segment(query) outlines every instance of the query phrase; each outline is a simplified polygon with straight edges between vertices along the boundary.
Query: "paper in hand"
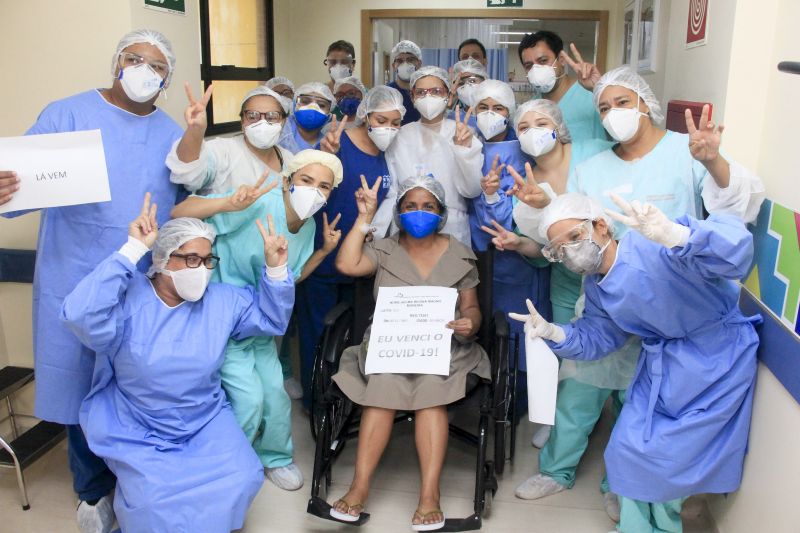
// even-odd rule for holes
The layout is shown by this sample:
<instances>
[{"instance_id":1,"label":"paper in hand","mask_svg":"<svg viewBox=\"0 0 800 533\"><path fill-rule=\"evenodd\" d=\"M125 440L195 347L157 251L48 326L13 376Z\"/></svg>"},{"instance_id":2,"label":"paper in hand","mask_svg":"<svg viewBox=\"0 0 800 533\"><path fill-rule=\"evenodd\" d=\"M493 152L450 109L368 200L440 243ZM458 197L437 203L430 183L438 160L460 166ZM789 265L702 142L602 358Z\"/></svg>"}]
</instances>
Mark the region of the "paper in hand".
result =
<instances>
[{"instance_id":1,"label":"paper in hand","mask_svg":"<svg viewBox=\"0 0 800 533\"><path fill-rule=\"evenodd\" d=\"M554 424L555 409L558 383L558 373L559 369L558 358L541 338L532 339L525 334L525 342L527 369L528 402L529 420L536 423L550 425Z\"/></svg>"}]
</instances>

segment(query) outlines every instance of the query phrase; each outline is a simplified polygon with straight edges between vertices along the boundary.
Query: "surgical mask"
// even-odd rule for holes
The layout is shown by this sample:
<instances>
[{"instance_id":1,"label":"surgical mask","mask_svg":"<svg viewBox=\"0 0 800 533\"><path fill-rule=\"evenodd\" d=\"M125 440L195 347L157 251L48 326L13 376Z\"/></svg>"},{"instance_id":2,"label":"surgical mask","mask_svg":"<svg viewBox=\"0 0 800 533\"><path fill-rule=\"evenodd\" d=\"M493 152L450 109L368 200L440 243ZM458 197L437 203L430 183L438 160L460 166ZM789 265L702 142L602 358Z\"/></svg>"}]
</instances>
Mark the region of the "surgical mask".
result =
<instances>
[{"instance_id":1,"label":"surgical mask","mask_svg":"<svg viewBox=\"0 0 800 533\"><path fill-rule=\"evenodd\" d=\"M304 220L309 218L322 208L326 203L325 197L319 189L315 187L305 186L298 186L292 185L289 190L290 194L290 202L292 207L300 219Z\"/></svg>"},{"instance_id":2,"label":"surgical mask","mask_svg":"<svg viewBox=\"0 0 800 533\"><path fill-rule=\"evenodd\" d=\"M249 125L245 127L244 133L250 144L259 149L267 149L273 147L277 141L282 129L282 123L270 123L262 119L255 123Z\"/></svg>"},{"instance_id":3,"label":"surgical mask","mask_svg":"<svg viewBox=\"0 0 800 533\"><path fill-rule=\"evenodd\" d=\"M532 86L542 93L548 93L552 91L556 84L558 77L553 65L540 65L536 64L528 72L527 77Z\"/></svg>"},{"instance_id":4,"label":"surgical mask","mask_svg":"<svg viewBox=\"0 0 800 533\"><path fill-rule=\"evenodd\" d=\"M357 98L347 97L341 100L338 104L339 109L341 110L343 114L351 117L355 115L361 100Z\"/></svg>"},{"instance_id":5,"label":"surgical mask","mask_svg":"<svg viewBox=\"0 0 800 533\"><path fill-rule=\"evenodd\" d=\"M603 253L610 243L610 239L602 247L592 239L590 238L564 246L562 261L565 267L571 271L580 275L590 275L598 272L602 262Z\"/></svg>"},{"instance_id":6,"label":"surgical mask","mask_svg":"<svg viewBox=\"0 0 800 533\"><path fill-rule=\"evenodd\" d=\"M303 107L296 108L294 112L295 118L300 126L307 130L316 130L322 127L327 122L329 115L321 111L319 107L315 104L311 104Z\"/></svg>"},{"instance_id":7,"label":"surgical mask","mask_svg":"<svg viewBox=\"0 0 800 533\"><path fill-rule=\"evenodd\" d=\"M348 77L352 75L352 69L345 65L338 64L331 67L329 71L332 78L335 81Z\"/></svg>"},{"instance_id":8,"label":"surgical mask","mask_svg":"<svg viewBox=\"0 0 800 533\"><path fill-rule=\"evenodd\" d=\"M397 71L397 77L405 82L409 81L412 75L416 71L416 67L413 63L405 62L398 66Z\"/></svg>"},{"instance_id":9,"label":"surgical mask","mask_svg":"<svg viewBox=\"0 0 800 533\"><path fill-rule=\"evenodd\" d=\"M442 219L440 215L427 211L418 210L399 214L400 223L403 229L411 236L418 239L423 238L433 233L437 228Z\"/></svg>"},{"instance_id":10,"label":"surgical mask","mask_svg":"<svg viewBox=\"0 0 800 533\"><path fill-rule=\"evenodd\" d=\"M414 106L426 120L431 120L443 113L447 105L447 100L442 97L438 97L430 95L427 95L422 98L415 100Z\"/></svg>"},{"instance_id":11,"label":"surgical mask","mask_svg":"<svg viewBox=\"0 0 800 533\"><path fill-rule=\"evenodd\" d=\"M186 268L175 271L164 269L160 271L167 276L171 277L177 293L184 301L195 302L202 298L210 281L213 272L207 268L203 264L196 268Z\"/></svg>"},{"instance_id":12,"label":"surgical mask","mask_svg":"<svg viewBox=\"0 0 800 533\"><path fill-rule=\"evenodd\" d=\"M638 130L641 115L647 116L647 114L643 113L638 110L638 99L637 101L637 108L610 108L602 122L603 126L611 137L619 142L625 142L631 139L635 135Z\"/></svg>"},{"instance_id":13,"label":"surgical mask","mask_svg":"<svg viewBox=\"0 0 800 533\"><path fill-rule=\"evenodd\" d=\"M139 103L143 103L148 101L154 97L163 87L164 81L148 64L144 63L139 65L131 66L122 69L119 74L119 78L122 87L127 96L132 100Z\"/></svg>"},{"instance_id":14,"label":"surgical mask","mask_svg":"<svg viewBox=\"0 0 800 533\"><path fill-rule=\"evenodd\" d=\"M548 128L534 127L527 130L519 136L520 146L523 152L534 157L540 156L550 152L555 146L557 142L557 132Z\"/></svg>"},{"instance_id":15,"label":"surgical mask","mask_svg":"<svg viewBox=\"0 0 800 533\"><path fill-rule=\"evenodd\" d=\"M507 118L493 111L489 110L478 113L476 120L478 129L486 140L488 140L498 135L506 130L508 122Z\"/></svg>"},{"instance_id":16,"label":"surgical mask","mask_svg":"<svg viewBox=\"0 0 800 533\"><path fill-rule=\"evenodd\" d=\"M457 90L457 94L459 99L467 108L473 106L473 96L477 86L476 84L466 84L461 86Z\"/></svg>"},{"instance_id":17,"label":"surgical mask","mask_svg":"<svg viewBox=\"0 0 800 533\"><path fill-rule=\"evenodd\" d=\"M400 130L398 128L388 127L372 127L370 126L367 131L369 137L379 150L384 151L389 147Z\"/></svg>"}]
</instances>

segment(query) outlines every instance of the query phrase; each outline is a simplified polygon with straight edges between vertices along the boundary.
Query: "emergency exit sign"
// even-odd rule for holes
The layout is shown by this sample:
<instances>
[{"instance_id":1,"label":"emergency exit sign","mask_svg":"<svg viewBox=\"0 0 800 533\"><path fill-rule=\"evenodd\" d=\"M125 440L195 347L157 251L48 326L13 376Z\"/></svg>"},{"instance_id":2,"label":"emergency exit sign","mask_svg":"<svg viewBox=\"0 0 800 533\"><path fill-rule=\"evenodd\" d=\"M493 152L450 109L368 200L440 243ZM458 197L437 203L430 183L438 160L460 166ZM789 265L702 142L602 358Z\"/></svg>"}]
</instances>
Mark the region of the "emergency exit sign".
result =
<instances>
[{"instance_id":1,"label":"emergency exit sign","mask_svg":"<svg viewBox=\"0 0 800 533\"><path fill-rule=\"evenodd\" d=\"M144 7L178 14L185 15L186 10L185 5L185 0L144 0Z\"/></svg>"},{"instance_id":2,"label":"emergency exit sign","mask_svg":"<svg viewBox=\"0 0 800 533\"><path fill-rule=\"evenodd\" d=\"M523 7L523 0L487 0L487 7Z\"/></svg>"}]
</instances>

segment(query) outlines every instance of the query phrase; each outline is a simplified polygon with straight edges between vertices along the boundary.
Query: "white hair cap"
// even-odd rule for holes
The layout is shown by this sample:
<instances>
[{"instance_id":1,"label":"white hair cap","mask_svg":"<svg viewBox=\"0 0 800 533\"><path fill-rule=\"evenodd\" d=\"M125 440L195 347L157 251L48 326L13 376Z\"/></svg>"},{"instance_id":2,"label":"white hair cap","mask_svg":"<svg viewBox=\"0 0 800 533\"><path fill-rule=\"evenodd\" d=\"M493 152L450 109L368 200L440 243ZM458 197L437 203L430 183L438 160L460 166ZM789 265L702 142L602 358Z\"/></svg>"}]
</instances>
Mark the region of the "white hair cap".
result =
<instances>
[{"instance_id":1,"label":"white hair cap","mask_svg":"<svg viewBox=\"0 0 800 533\"><path fill-rule=\"evenodd\" d=\"M290 88L294 93L295 87L291 80L285 77L278 76L270 79L265 82L264 85L269 88L274 90L275 87L279 85L285 85Z\"/></svg>"},{"instance_id":2,"label":"white hair cap","mask_svg":"<svg viewBox=\"0 0 800 533\"><path fill-rule=\"evenodd\" d=\"M427 65L415 70L410 79L410 87L413 89L417 81L422 78L428 76L435 76L443 81L448 91L451 89L451 85L447 71L439 67L431 65Z\"/></svg>"},{"instance_id":3,"label":"white hair cap","mask_svg":"<svg viewBox=\"0 0 800 533\"><path fill-rule=\"evenodd\" d=\"M555 102L540 97L539 99L529 100L524 103L517 109L513 122L515 132L519 133L518 126L524 115L530 112L535 112L544 115L554 122L559 140L563 145L571 142L571 136L560 108ZM479 87L485 84L484 81Z\"/></svg>"},{"instance_id":4,"label":"white hair cap","mask_svg":"<svg viewBox=\"0 0 800 533\"><path fill-rule=\"evenodd\" d=\"M405 116L406 110L403 104L403 98L400 92L395 88L383 85L379 85L369 90L364 96L358 107L356 114L356 121L359 125L364 122L368 114L377 111L392 111L396 110L400 112L401 118Z\"/></svg>"},{"instance_id":5,"label":"white hair cap","mask_svg":"<svg viewBox=\"0 0 800 533\"><path fill-rule=\"evenodd\" d=\"M408 192L416 188L420 188L424 189L433 195L438 201L442 208L441 218L436 231L440 231L445 225L448 217L448 213L444 188L440 182L431 174L420 174L416 176L409 177L399 184L397 194L397 198L394 208L394 222L397 227L401 227L399 209L401 201Z\"/></svg>"},{"instance_id":6,"label":"white hair cap","mask_svg":"<svg viewBox=\"0 0 800 533\"><path fill-rule=\"evenodd\" d=\"M367 88L359 78L354 76L350 76L338 80L335 82L333 91L334 95L344 85L350 85L357 88L361 93L363 98L367 92Z\"/></svg>"},{"instance_id":7,"label":"white hair cap","mask_svg":"<svg viewBox=\"0 0 800 533\"><path fill-rule=\"evenodd\" d=\"M308 95L315 94L329 101L332 107L336 106L336 102L333 94L330 89L326 84L319 82L309 82L299 86L295 92L295 97L302 95Z\"/></svg>"},{"instance_id":8,"label":"white hair cap","mask_svg":"<svg viewBox=\"0 0 800 533\"><path fill-rule=\"evenodd\" d=\"M595 86L593 92L594 107L598 108L600 99L603 92L608 86L621 86L629 89L633 91L642 99L649 109L649 115L653 123L657 125L663 124L665 118L660 104L648 83L628 65L624 65L607 72L602 76Z\"/></svg>"},{"instance_id":9,"label":"white hair cap","mask_svg":"<svg viewBox=\"0 0 800 533\"><path fill-rule=\"evenodd\" d=\"M126 48L134 44L145 43L155 46L165 57L169 68L169 72L165 80L164 87L168 86L175 68L176 60L171 43L163 34L157 31L149 29L138 29L125 34L120 40L117 45L115 53L112 59L112 75L116 75L116 70L118 66L118 61L120 53Z\"/></svg>"},{"instance_id":10,"label":"white hair cap","mask_svg":"<svg viewBox=\"0 0 800 533\"><path fill-rule=\"evenodd\" d=\"M401 40L392 49L390 55L390 63L393 63L400 54L405 53L411 54L419 60L422 60L422 53L420 47L410 40Z\"/></svg>"},{"instance_id":11,"label":"white hair cap","mask_svg":"<svg viewBox=\"0 0 800 533\"><path fill-rule=\"evenodd\" d=\"M486 80L490 78L485 66L480 62L472 58L468 58L457 62L453 65L453 75L452 80L454 84L458 79L460 74L467 73L479 76Z\"/></svg>"},{"instance_id":12,"label":"white hair cap","mask_svg":"<svg viewBox=\"0 0 800 533\"><path fill-rule=\"evenodd\" d=\"M488 98L492 98L507 109L510 117L513 117L516 107L515 96L511 86L506 83L499 80L489 79L477 85L472 96L472 101L475 108L482 101Z\"/></svg>"},{"instance_id":13,"label":"white hair cap","mask_svg":"<svg viewBox=\"0 0 800 533\"><path fill-rule=\"evenodd\" d=\"M271 97L277 101L281 107L285 115L289 115L290 106L291 102L287 98L283 97L270 88L265 85L259 85L247 93L243 99L241 104L240 109L244 108L246 102L252 97L262 95Z\"/></svg>"},{"instance_id":14,"label":"white hair cap","mask_svg":"<svg viewBox=\"0 0 800 533\"><path fill-rule=\"evenodd\" d=\"M169 260L170 255L187 242L197 238L206 238L212 245L216 237L216 233L213 227L197 218L181 217L169 221L159 228L157 237L152 248L152 264L146 274L150 277L164 270Z\"/></svg>"},{"instance_id":15,"label":"white hair cap","mask_svg":"<svg viewBox=\"0 0 800 533\"><path fill-rule=\"evenodd\" d=\"M289 177L302 168L311 164L320 164L330 169L334 176L333 187L337 187L343 181L343 169L342 164L338 157L332 154L318 150L311 149L307 149L296 153L286 166L286 169L281 173L285 177Z\"/></svg>"},{"instance_id":16,"label":"white hair cap","mask_svg":"<svg viewBox=\"0 0 800 533\"><path fill-rule=\"evenodd\" d=\"M584 195L576 193L566 193L555 198L551 202L543 211L539 224L538 231L542 239L540 242L549 243L547 232L551 225L562 220L569 219L588 220L592 221L603 219L610 227L612 223L608 216L606 215L602 205L596 200Z\"/></svg>"}]
</instances>

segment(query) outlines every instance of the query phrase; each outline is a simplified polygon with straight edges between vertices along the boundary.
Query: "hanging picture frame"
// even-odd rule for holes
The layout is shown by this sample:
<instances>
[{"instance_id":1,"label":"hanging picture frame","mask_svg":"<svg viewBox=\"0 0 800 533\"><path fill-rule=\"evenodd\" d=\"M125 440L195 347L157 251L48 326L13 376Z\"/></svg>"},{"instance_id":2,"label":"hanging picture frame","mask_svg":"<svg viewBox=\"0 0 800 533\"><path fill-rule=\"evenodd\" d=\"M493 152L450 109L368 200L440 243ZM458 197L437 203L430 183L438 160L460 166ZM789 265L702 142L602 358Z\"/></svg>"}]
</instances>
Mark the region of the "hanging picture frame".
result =
<instances>
[{"instance_id":1,"label":"hanging picture frame","mask_svg":"<svg viewBox=\"0 0 800 533\"><path fill-rule=\"evenodd\" d=\"M702 46L707 43L708 33L708 18L710 0L688 0L689 4L689 8L687 24L686 49Z\"/></svg>"}]
</instances>

